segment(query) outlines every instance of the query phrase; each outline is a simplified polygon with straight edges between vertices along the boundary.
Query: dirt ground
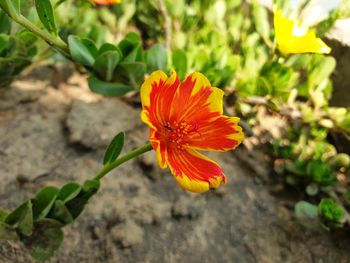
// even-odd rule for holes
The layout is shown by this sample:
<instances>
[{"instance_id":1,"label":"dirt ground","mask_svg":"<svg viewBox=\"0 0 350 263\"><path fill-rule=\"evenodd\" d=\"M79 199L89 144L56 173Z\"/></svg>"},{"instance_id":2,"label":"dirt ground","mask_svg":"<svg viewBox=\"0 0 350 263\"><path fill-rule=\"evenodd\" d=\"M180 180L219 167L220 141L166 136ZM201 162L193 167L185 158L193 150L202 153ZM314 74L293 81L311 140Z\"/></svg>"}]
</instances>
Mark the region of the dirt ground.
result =
<instances>
[{"instance_id":1,"label":"dirt ground","mask_svg":"<svg viewBox=\"0 0 350 263\"><path fill-rule=\"evenodd\" d=\"M246 145L233 152L209 155L221 164L228 178L228 184L215 191L199 195L185 192L179 188L169 171L158 169L153 151L122 166L103 179L100 192L93 197L86 210L75 223L65 228L65 241L50 262L131 262L199 263L214 262L260 262L264 263L285 262L315 262L319 263L350 262L350 248L349 235L345 233L312 232L300 226L293 216L293 202L283 194L272 194L274 187L268 157L262 152ZM114 135L120 131L126 131L126 152L147 142L148 129L140 122L137 101L130 105L131 99L103 98L91 93L86 86L85 77L71 73L72 69L61 70L47 67L41 68L17 81L0 96L0 208L11 210L43 186L60 186L70 181L82 182L94 176L101 167L101 161L105 148ZM34 262L19 243L0 240L0 262ZM250 140L262 139L257 135Z\"/></svg>"}]
</instances>

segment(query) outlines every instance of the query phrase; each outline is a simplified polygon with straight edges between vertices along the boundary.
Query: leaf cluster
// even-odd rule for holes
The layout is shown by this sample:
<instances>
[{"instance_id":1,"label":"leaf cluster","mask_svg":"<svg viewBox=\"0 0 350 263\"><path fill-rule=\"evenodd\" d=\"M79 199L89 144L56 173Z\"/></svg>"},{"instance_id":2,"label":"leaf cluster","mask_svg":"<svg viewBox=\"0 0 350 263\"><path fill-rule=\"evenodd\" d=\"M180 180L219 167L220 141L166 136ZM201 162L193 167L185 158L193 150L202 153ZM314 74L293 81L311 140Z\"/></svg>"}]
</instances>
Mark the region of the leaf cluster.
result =
<instances>
[{"instance_id":1,"label":"leaf cluster","mask_svg":"<svg viewBox=\"0 0 350 263\"><path fill-rule=\"evenodd\" d=\"M29 251L32 256L38 260L45 260L51 257L58 248L63 240L63 235L62 228L66 225L72 223L82 212L89 199L98 191L100 184L99 180L88 180L82 185L75 183L68 183L60 188L54 187L47 187L43 188L32 198L26 201L10 212L0 211L0 239L20 240Z\"/></svg>"},{"instance_id":2,"label":"leaf cluster","mask_svg":"<svg viewBox=\"0 0 350 263\"><path fill-rule=\"evenodd\" d=\"M10 20L6 14L0 9L0 89L5 87L27 66L31 63L32 59L37 53L37 48L35 44L37 39L35 35L28 31L23 29L19 30L12 34L12 24Z\"/></svg>"}]
</instances>

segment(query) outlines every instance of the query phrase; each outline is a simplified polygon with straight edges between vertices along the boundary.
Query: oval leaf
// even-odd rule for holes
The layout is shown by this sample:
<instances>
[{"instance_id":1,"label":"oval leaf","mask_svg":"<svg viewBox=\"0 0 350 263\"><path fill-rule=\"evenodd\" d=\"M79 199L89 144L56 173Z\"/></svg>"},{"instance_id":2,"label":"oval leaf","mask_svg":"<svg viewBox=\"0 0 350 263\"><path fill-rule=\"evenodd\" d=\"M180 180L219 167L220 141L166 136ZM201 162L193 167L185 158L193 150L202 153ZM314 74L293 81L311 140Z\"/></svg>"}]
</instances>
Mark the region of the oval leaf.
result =
<instances>
[{"instance_id":1,"label":"oval leaf","mask_svg":"<svg viewBox=\"0 0 350 263\"><path fill-rule=\"evenodd\" d=\"M146 66L143 62L127 63L123 62L119 64L118 69L120 65L121 70L122 69L120 73L129 79L129 81L131 85L134 89L138 89L141 83L144 79L144 76L146 72Z\"/></svg>"},{"instance_id":2,"label":"oval leaf","mask_svg":"<svg viewBox=\"0 0 350 263\"><path fill-rule=\"evenodd\" d=\"M90 66L94 65L95 60L96 55L97 57L98 51L93 41L92 41L88 39L82 39L76 36L71 35L68 37L68 41L70 53L74 61L84 65Z\"/></svg>"},{"instance_id":3,"label":"oval leaf","mask_svg":"<svg viewBox=\"0 0 350 263\"><path fill-rule=\"evenodd\" d=\"M57 29L53 12L53 9L50 0L35 0L35 4L36 10L38 14L40 20L44 26L47 30L47 31L56 36L57 34Z\"/></svg>"},{"instance_id":4,"label":"oval leaf","mask_svg":"<svg viewBox=\"0 0 350 263\"><path fill-rule=\"evenodd\" d=\"M148 72L151 72L159 69L161 70L165 70L167 65L167 53L165 47L161 44L157 44L148 50L147 55L147 62Z\"/></svg>"},{"instance_id":5,"label":"oval leaf","mask_svg":"<svg viewBox=\"0 0 350 263\"><path fill-rule=\"evenodd\" d=\"M7 216L8 216L8 212L1 209L0 210L0 222L4 222Z\"/></svg>"},{"instance_id":6,"label":"oval leaf","mask_svg":"<svg viewBox=\"0 0 350 263\"><path fill-rule=\"evenodd\" d=\"M99 76L108 82L111 81L112 77L113 77L113 73L116 67L121 60L122 58L122 54L118 51L107 51L98 56L93 66L95 71L99 74Z\"/></svg>"},{"instance_id":7,"label":"oval leaf","mask_svg":"<svg viewBox=\"0 0 350 263\"><path fill-rule=\"evenodd\" d=\"M105 152L103 164L106 165L106 164L114 162L117 159L121 152L124 145L124 138L125 136L123 132L120 132L115 136Z\"/></svg>"},{"instance_id":8,"label":"oval leaf","mask_svg":"<svg viewBox=\"0 0 350 263\"><path fill-rule=\"evenodd\" d=\"M0 222L0 239L11 240L17 240L18 238L17 234L14 228L9 225L6 224L2 222Z\"/></svg>"},{"instance_id":9,"label":"oval leaf","mask_svg":"<svg viewBox=\"0 0 350 263\"><path fill-rule=\"evenodd\" d=\"M77 196L81 190L81 186L79 184L75 183L68 183L61 188L57 196L56 200L59 200L65 203L71 200Z\"/></svg>"},{"instance_id":10,"label":"oval leaf","mask_svg":"<svg viewBox=\"0 0 350 263\"><path fill-rule=\"evenodd\" d=\"M112 44L108 43L103 43L105 44L102 44L98 51L99 55L105 52L110 51L118 51L122 56L122 53L120 49L116 46Z\"/></svg>"},{"instance_id":11,"label":"oval leaf","mask_svg":"<svg viewBox=\"0 0 350 263\"><path fill-rule=\"evenodd\" d=\"M81 213L83 211L86 204L91 197L92 196L97 192L100 186L100 182L97 180L88 180L84 183L83 188L77 197L66 203L66 206L69 211L73 217L73 219L77 218Z\"/></svg>"},{"instance_id":12,"label":"oval leaf","mask_svg":"<svg viewBox=\"0 0 350 263\"><path fill-rule=\"evenodd\" d=\"M298 220L303 226L314 229L319 227L320 225L318 213L318 207L310 203L303 201L299 201L295 206L295 215Z\"/></svg>"},{"instance_id":13,"label":"oval leaf","mask_svg":"<svg viewBox=\"0 0 350 263\"><path fill-rule=\"evenodd\" d=\"M37 195L32 199L33 205L33 214L34 220L37 220L45 217L50 211L54 203L59 192L59 189L55 187L45 187L37 193Z\"/></svg>"},{"instance_id":14,"label":"oval leaf","mask_svg":"<svg viewBox=\"0 0 350 263\"><path fill-rule=\"evenodd\" d=\"M64 224L64 225L69 224L73 222L73 217L66 206L65 205L61 200L56 200L53 207L50 212L49 217L57 220Z\"/></svg>"},{"instance_id":15,"label":"oval leaf","mask_svg":"<svg viewBox=\"0 0 350 263\"><path fill-rule=\"evenodd\" d=\"M88 80L89 88L94 92L101 94L105 96L121 96L128 92L132 90L133 89L129 86L125 85L121 83L110 83L99 80L96 78L91 76Z\"/></svg>"},{"instance_id":16,"label":"oval leaf","mask_svg":"<svg viewBox=\"0 0 350 263\"><path fill-rule=\"evenodd\" d=\"M15 209L15 210L6 217L5 222L5 223L15 227L16 228L17 228L20 233L24 235L29 236L32 234L33 228L33 217L32 204L30 200L28 200Z\"/></svg>"},{"instance_id":17,"label":"oval leaf","mask_svg":"<svg viewBox=\"0 0 350 263\"><path fill-rule=\"evenodd\" d=\"M187 61L186 53L184 51L180 50L175 50L172 54L172 64L176 72L178 73L179 77L181 80L185 78L187 71L188 66Z\"/></svg>"}]
</instances>

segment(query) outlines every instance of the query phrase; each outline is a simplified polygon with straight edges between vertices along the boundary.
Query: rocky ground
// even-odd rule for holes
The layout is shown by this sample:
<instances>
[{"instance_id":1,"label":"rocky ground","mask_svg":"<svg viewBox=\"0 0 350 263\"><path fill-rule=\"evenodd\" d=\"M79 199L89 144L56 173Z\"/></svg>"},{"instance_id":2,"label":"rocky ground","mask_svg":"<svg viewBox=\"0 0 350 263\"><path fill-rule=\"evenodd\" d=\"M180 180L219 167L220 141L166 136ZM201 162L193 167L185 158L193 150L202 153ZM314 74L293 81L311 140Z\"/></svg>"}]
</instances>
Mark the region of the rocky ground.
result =
<instances>
[{"instance_id":1,"label":"rocky ground","mask_svg":"<svg viewBox=\"0 0 350 263\"><path fill-rule=\"evenodd\" d=\"M100 192L92 198L86 210L73 225L66 227L64 243L50 262L167 262L201 263L210 262L323 262L350 262L350 238L344 234L321 232L312 232L300 226L293 216L291 199L282 191L276 196L268 160L264 153L257 149L251 142L258 142L258 137L251 137L238 151L209 155L221 164L228 178L228 184L215 191L199 195L185 192L179 188L168 170L160 170L155 162L154 153L150 152L139 158L123 165L103 179ZM17 81L0 96L0 208L11 210L43 186L60 186L69 181L81 182L94 176L101 167L101 161L105 147L118 131L126 131L126 151L141 145L147 141L147 129L139 119L140 109L127 102L132 99L103 98L91 93L86 86L85 77L53 68L41 68ZM0 240L0 262L34 262L19 243Z\"/></svg>"}]
</instances>

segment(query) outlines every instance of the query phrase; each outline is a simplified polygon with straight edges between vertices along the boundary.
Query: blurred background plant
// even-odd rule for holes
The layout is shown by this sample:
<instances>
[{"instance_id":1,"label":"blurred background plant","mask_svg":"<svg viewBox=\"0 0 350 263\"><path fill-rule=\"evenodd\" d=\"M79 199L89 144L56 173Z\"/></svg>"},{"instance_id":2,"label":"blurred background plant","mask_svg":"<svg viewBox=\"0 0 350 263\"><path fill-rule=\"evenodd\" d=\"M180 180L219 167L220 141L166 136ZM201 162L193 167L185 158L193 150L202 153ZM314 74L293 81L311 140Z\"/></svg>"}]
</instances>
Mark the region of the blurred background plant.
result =
<instances>
[{"instance_id":1,"label":"blurred background plant","mask_svg":"<svg viewBox=\"0 0 350 263\"><path fill-rule=\"evenodd\" d=\"M348 210L350 206L349 170L350 162L349 151L342 148L338 138L345 137L348 141L350 134L350 108L330 106L329 102L334 88L330 78L336 66L336 60L331 56L307 54L298 54L282 57L276 49L271 12L256 1L248 2L241 0L224 1L220 0L178 0L175 5L171 0L124 1L120 4L109 6L95 6L89 0L43 1L52 4L52 10L45 14L31 6L22 9L21 13L34 25L60 41L62 48L50 43L61 55L51 49L44 49L44 55L37 54L38 47L46 44L29 32L21 29L6 16L0 12L0 76L2 85L6 85L26 66L35 61L74 61L79 71L89 73L88 83L91 90L106 96L120 96L130 91L137 91L145 75L157 69L167 70L174 68L182 79L190 72L196 70L206 75L213 85L225 90L227 96L226 111L240 115L250 130L259 125L258 111L261 107L265 108L268 115L281 116L287 123L280 136L274 136L268 141L273 156L276 175L282 181L287 190L294 189L301 194L300 202L296 203L295 212L297 217L304 225L329 229L349 226ZM350 5L348 0L344 0L333 4L323 16L316 16L318 20L306 22L322 37L329 31L338 19L350 17ZM305 19L311 17L305 14L314 10L316 1L300 1L294 13ZM289 1L277 1L279 6L291 14ZM51 16L51 24L44 21L43 15ZM4 3L8 0L0 0L4 9Z\"/></svg>"}]
</instances>

